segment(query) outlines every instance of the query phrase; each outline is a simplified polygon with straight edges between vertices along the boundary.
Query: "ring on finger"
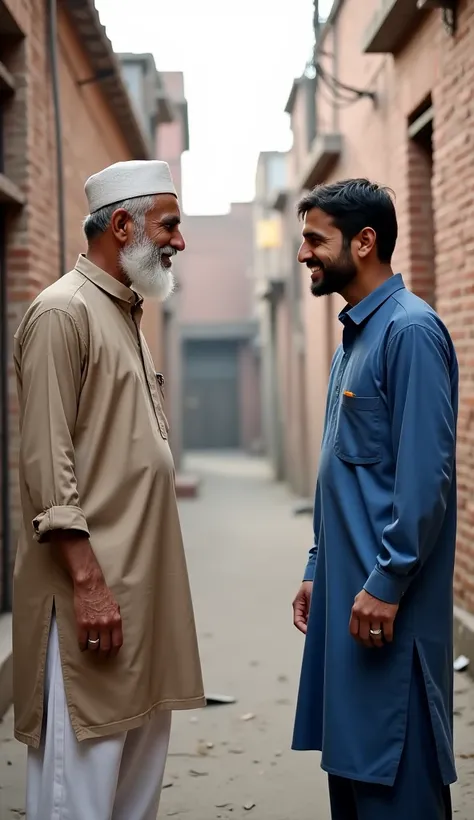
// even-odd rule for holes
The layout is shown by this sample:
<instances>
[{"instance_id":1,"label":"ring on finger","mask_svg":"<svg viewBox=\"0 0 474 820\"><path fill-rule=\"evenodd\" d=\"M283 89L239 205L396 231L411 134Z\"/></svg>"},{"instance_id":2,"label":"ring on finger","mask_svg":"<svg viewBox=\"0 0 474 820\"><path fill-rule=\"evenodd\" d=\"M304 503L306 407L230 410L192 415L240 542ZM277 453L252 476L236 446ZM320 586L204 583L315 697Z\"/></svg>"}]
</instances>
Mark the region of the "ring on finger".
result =
<instances>
[{"instance_id":1,"label":"ring on finger","mask_svg":"<svg viewBox=\"0 0 474 820\"><path fill-rule=\"evenodd\" d=\"M382 636L383 632L382 628L375 629L371 628L369 630L370 637L379 638Z\"/></svg>"},{"instance_id":2,"label":"ring on finger","mask_svg":"<svg viewBox=\"0 0 474 820\"><path fill-rule=\"evenodd\" d=\"M88 640L88 647L93 650L95 650L99 647L100 643L100 638L94 639L93 639L89 637Z\"/></svg>"}]
</instances>

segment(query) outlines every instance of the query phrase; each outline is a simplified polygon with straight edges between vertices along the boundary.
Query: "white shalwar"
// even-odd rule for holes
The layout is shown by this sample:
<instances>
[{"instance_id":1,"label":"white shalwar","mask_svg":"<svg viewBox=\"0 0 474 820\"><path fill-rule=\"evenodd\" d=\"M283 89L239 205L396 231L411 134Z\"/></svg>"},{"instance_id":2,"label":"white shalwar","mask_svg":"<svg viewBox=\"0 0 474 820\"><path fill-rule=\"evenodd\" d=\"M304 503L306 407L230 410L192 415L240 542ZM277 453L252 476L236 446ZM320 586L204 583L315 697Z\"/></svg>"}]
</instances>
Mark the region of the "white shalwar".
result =
<instances>
[{"instance_id":1,"label":"white shalwar","mask_svg":"<svg viewBox=\"0 0 474 820\"><path fill-rule=\"evenodd\" d=\"M156 820L169 742L171 723L171 711L160 711L141 727L118 735L78 742L70 722L63 681L56 621L53 617L49 642L45 686L45 707L42 743L39 750L28 748L27 781L27 820Z\"/></svg>"}]
</instances>

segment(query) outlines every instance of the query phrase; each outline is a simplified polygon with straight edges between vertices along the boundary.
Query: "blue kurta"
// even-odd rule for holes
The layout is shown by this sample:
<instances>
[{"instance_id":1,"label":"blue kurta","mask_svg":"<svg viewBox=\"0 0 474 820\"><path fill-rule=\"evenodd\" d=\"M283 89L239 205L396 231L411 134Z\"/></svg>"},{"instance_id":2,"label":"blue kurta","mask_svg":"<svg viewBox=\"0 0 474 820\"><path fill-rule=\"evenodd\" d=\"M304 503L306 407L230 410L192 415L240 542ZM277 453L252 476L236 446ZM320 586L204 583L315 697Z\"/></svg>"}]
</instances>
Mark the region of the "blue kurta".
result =
<instances>
[{"instance_id":1,"label":"blue kurta","mask_svg":"<svg viewBox=\"0 0 474 820\"><path fill-rule=\"evenodd\" d=\"M314 580L292 748L300 750L322 750L322 769L341 777L388 785L394 783L405 739L409 693L415 651L421 662L442 779L446 785L456 780L452 741L453 658L452 585L455 551L456 515L455 446L457 410L458 368L452 341L440 319L430 307L405 288L401 275L394 275L355 307L342 311L343 342L333 358L314 512L315 546L311 549L304 580ZM363 588L382 601L401 604L394 625L394 642L379 650L362 647L349 635L349 621L354 598Z\"/></svg>"}]
</instances>

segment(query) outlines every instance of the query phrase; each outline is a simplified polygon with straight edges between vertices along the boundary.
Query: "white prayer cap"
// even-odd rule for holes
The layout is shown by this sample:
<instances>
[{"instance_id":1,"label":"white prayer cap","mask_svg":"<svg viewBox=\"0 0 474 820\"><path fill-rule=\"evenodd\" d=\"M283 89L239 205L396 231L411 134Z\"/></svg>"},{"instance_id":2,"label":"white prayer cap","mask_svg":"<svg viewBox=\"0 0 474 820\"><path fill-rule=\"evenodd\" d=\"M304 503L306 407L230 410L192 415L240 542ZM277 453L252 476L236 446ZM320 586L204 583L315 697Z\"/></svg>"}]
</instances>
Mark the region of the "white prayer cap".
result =
<instances>
[{"instance_id":1,"label":"white prayer cap","mask_svg":"<svg viewBox=\"0 0 474 820\"><path fill-rule=\"evenodd\" d=\"M89 210L91 214L106 206L133 198L161 194L170 194L177 195L168 164L162 161L152 160L118 162L91 176L85 184L85 191L89 205Z\"/></svg>"}]
</instances>

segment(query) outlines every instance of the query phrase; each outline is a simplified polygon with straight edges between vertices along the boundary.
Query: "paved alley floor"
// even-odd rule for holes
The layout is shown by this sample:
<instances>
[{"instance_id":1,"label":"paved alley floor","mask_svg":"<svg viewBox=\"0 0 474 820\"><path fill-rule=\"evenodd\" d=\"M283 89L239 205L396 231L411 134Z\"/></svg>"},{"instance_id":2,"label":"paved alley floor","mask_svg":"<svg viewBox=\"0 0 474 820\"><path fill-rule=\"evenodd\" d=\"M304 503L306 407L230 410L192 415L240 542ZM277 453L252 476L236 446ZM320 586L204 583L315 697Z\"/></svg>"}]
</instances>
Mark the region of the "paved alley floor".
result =
<instances>
[{"instance_id":1,"label":"paved alley floor","mask_svg":"<svg viewBox=\"0 0 474 820\"><path fill-rule=\"evenodd\" d=\"M209 707L199 712L176 714L159 818L174 817L184 820L236 820L247 817L257 820L329 820L325 777L319 768L319 754L293 754L289 749L303 640L292 626L291 601L298 586L311 540L311 518L292 516L293 499L283 487L272 483L263 462L241 456L196 456L188 460L187 469L203 479L198 499L181 502L181 512L199 635L207 695L220 694L235 696L236 704ZM456 675L456 718L459 783L454 789L455 817L459 820L474 820L474 683L465 675ZM0 820L10 820L23 816L24 749L11 739L11 713L0 728Z\"/></svg>"}]
</instances>

